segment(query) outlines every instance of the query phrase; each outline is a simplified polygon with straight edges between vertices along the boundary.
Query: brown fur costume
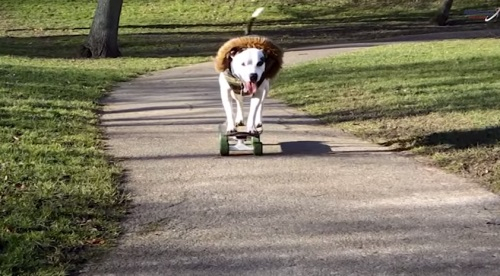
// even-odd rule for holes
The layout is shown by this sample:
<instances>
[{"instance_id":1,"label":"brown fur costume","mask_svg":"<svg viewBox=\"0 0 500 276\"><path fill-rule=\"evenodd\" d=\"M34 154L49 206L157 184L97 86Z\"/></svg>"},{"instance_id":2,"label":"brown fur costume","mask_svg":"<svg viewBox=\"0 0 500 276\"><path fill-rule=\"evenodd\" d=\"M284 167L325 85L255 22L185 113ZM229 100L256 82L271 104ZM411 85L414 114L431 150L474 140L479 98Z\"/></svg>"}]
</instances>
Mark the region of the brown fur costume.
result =
<instances>
[{"instance_id":1,"label":"brown fur costume","mask_svg":"<svg viewBox=\"0 0 500 276\"><path fill-rule=\"evenodd\" d=\"M242 51L247 48L255 48L262 49L266 56L266 68L263 77L266 79L271 79L275 77L282 68L283 60L283 50L266 37L258 36L245 36L234 38L228 41L220 47L215 58L215 68L217 72L223 72L230 68L231 55Z\"/></svg>"}]
</instances>

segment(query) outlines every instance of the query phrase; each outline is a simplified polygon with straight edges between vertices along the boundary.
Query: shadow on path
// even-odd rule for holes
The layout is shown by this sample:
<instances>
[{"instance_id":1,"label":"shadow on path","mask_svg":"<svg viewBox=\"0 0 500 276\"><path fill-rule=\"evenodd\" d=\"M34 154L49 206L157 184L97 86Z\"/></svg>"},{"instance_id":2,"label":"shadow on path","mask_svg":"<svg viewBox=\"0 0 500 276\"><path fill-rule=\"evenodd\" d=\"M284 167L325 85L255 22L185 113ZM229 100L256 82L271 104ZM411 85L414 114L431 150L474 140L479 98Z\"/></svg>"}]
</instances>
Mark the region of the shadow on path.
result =
<instances>
[{"instance_id":1,"label":"shadow on path","mask_svg":"<svg viewBox=\"0 0 500 276\"><path fill-rule=\"evenodd\" d=\"M330 146L318 141L292 141L288 142L283 142L279 144L282 152L285 155L319 155L328 154L332 153Z\"/></svg>"}]
</instances>

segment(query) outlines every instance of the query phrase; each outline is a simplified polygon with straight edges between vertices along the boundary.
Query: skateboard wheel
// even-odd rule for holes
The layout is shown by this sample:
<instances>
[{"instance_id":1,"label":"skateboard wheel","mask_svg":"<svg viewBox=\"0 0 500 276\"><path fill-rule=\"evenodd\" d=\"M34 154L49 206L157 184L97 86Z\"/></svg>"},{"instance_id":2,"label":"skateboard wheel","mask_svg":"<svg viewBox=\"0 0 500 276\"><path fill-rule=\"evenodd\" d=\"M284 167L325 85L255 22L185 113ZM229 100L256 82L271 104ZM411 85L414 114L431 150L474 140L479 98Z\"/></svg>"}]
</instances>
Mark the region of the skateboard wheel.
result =
<instances>
[{"instance_id":1,"label":"skateboard wheel","mask_svg":"<svg viewBox=\"0 0 500 276\"><path fill-rule=\"evenodd\" d=\"M228 156L230 151L229 146L228 137L224 135L221 134L219 138L219 142L220 152L221 156Z\"/></svg>"},{"instance_id":2,"label":"skateboard wheel","mask_svg":"<svg viewBox=\"0 0 500 276\"><path fill-rule=\"evenodd\" d=\"M263 154L263 145L258 138L254 138L252 142L253 150L253 154L257 156L262 156Z\"/></svg>"}]
</instances>

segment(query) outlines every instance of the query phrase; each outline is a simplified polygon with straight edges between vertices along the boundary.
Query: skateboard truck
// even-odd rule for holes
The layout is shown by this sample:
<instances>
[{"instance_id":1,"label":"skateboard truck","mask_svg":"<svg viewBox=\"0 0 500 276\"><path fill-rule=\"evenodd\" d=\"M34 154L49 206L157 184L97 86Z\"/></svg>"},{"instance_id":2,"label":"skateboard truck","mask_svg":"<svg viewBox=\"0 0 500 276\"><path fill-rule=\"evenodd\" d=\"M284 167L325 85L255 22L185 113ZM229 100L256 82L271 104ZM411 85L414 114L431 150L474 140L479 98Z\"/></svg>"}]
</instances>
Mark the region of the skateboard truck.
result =
<instances>
[{"instance_id":1,"label":"skateboard truck","mask_svg":"<svg viewBox=\"0 0 500 276\"><path fill-rule=\"evenodd\" d=\"M231 133L226 133L224 125L220 125L219 132L219 147L221 156L228 156L231 151L252 151L254 155L259 156L263 155L263 145L260 140L260 136L261 132L257 133L252 133L239 131Z\"/></svg>"}]
</instances>

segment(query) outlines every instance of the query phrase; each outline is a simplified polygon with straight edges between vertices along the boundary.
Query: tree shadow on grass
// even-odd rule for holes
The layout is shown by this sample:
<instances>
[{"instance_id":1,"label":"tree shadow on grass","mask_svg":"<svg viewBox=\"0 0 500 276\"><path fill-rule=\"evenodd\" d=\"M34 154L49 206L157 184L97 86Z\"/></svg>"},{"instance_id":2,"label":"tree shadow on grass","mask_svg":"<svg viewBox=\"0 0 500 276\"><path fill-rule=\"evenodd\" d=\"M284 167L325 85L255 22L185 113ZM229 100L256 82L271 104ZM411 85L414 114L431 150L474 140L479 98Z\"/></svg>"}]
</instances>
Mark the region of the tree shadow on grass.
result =
<instances>
[{"instance_id":1,"label":"tree shadow on grass","mask_svg":"<svg viewBox=\"0 0 500 276\"><path fill-rule=\"evenodd\" d=\"M113 69L94 69L90 70L82 68L63 68L38 66L16 65L5 65L0 67L0 80L5 88L9 89L9 93L5 95L17 101L27 100L31 101L33 105L42 105L42 102L54 101L76 101L84 103L96 101L103 95L99 88L103 88L109 85L111 75L117 81L124 80L119 70ZM97 89L87 89L94 86ZM72 83L66 80L74 80ZM75 80L75 76L80 77Z\"/></svg>"},{"instance_id":2,"label":"tree shadow on grass","mask_svg":"<svg viewBox=\"0 0 500 276\"><path fill-rule=\"evenodd\" d=\"M385 146L391 146L397 144L410 146L402 147L398 150L409 150L420 147L430 147L438 150L442 152L450 150L460 150L478 147L489 147L497 145L500 143L500 129L499 125L494 127L489 127L478 129L456 130L441 132L437 132L408 139L393 139L382 144Z\"/></svg>"},{"instance_id":3,"label":"tree shadow on grass","mask_svg":"<svg viewBox=\"0 0 500 276\"><path fill-rule=\"evenodd\" d=\"M467 130L457 130L446 132L435 133L419 138L415 146L428 146L447 145L451 148L456 149L464 149L477 146L488 146L497 144L500 140L500 127L488 127L490 128Z\"/></svg>"},{"instance_id":4,"label":"tree shadow on grass","mask_svg":"<svg viewBox=\"0 0 500 276\"><path fill-rule=\"evenodd\" d=\"M315 116L316 118L328 123L339 123L357 121L363 121L379 119L397 119L415 116L421 116L437 112L465 112L477 110L496 110L498 107L498 94L494 91L488 90L484 90L475 95L465 95L456 97L451 99L445 96L439 98L431 104L423 104L418 102L418 100L413 100L402 101L393 106L381 105L359 108L355 108L345 109L322 113ZM477 97L484 97L479 101Z\"/></svg>"},{"instance_id":5,"label":"tree shadow on grass","mask_svg":"<svg viewBox=\"0 0 500 276\"><path fill-rule=\"evenodd\" d=\"M291 105L295 107L303 108L307 106L324 105L324 101L344 101L346 90L336 89L325 94L323 87L352 87L347 97L353 97L358 103L354 105L350 104L346 106L336 104L334 108L325 108L323 112L315 112L315 117L327 123L337 123L385 119L398 119L413 116L419 116L437 112L460 112L492 110L498 110L499 106L498 95L494 85L496 78L489 73L497 70L497 65L489 61L492 57L484 57L485 62L480 62L475 56L458 60L449 60L422 62L411 62L395 65L356 66L354 69L348 66L316 69L313 63L303 70L292 70L283 75L275 85L278 90L284 89L283 99L295 93L281 86L287 86L290 80L299 79L306 80L307 87L317 87L316 90L309 91L308 97L292 98ZM380 83L381 88L368 90L360 86L359 80L370 82ZM404 79L418 78L426 81L413 84L401 84L402 72L404 72ZM461 93L455 91L465 84L471 88ZM367 101L361 101L356 97L361 97ZM353 82L353 72L355 72L355 81Z\"/></svg>"},{"instance_id":6,"label":"tree shadow on grass","mask_svg":"<svg viewBox=\"0 0 500 276\"><path fill-rule=\"evenodd\" d=\"M382 17L375 17L360 21L353 20L345 23L327 19L308 19L297 21L298 25L291 25L285 21L276 21L285 24L277 28L272 26L278 23L273 22L256 24L253 33L270 37L285 49L296 47L337 43L353 41L362 41L414 34L422 34L432 32L452 31L463 30L459 28L443 28L432 26L420 21L387 21ZM177 25L128 25L122 27L125 31L119 35L120 50L125 57L176 57L213 56L221 45L230 38L243 35L242 29L234 27L204 30L198 26L190 27L183 26L182 30L173 30ZM0 38L0 55L6 55L49 58L78 58L81 44L86 40L86 34L68 35L63 33L59 35L24 37L9 36ZM484 29L484 25L477 25L471 29ZM137 31L130 31L137 28Z\"/></svg>"},{"instance_id":7,"label":"tree shadow on grass","mask_svg":"<svg viewBox=\"0 0 500 276\"><path fill-rule=\"evenodd\" d=\"M473 56L457 59L422 62L407 61L397 65L389 64L362 66L353 61L353 65L338 64L332 63L332 67L312 64L304 66L302 70L291 70L282 76L276 84L277 93L285 99L289 97L294 106L301 108L320 106L315 111L315 117L326 123L348 123L365 137L382 138L387 141L383 146L397 146L397 150L409 150L423 147L433 151L461 150L478 147L495 147L499 145L500 137L500 129L496 120L486 118L486 114L499 110L498 81L492 72L497 71L498 65L493 62L494 56ZM483 121L484 128L479 128L471 122L468 130L452 121L454 117L450 113L458 114L471 113L477 114ZM281 88L296 79L307 80L302 87L318 87L307 92L309 97L296 97L295 87ZM435 123L432 114L437 114L438 118L449 118L449 128L461 129L442 132L438 132L426 124ZM360 80L372 85L360 84ZM409 78L418 80L408 83ZM332 90L326 87L339 87ZM325 102L332 103L330 108ZM346 101L345 97L355 102Z\"/></svg>"},{"instance_id":8,"label":"tree shadow on grass","mask_svg":"<svg viewBox=\"0 0 500 276\"><path fill-rule=\"evenodd\" d=\"M289 18L279 19L260 19L253 23L254 29L267 28L278 25L289 26L298 25L319 25L345 23L382 23L390 21L413 23L419 23L426 22L433 14L425 11L419 12L415 11L402 13L400 12L391 12L380 14L342 15L343 12L347 12L353 9L353 7L328 7L317 5L315 9L303 10L295 10L286 5L280 5L279 10ZM120 24L120 30L135 29L162 29L167 31L174 29L192 30L207 29L226 29L231 28L238 29L242 29L246 27L247 21L233 22L201 23L174 23L142 24ZM60 26L58 27L44 27L43 31L69 31L90 30L89 26L72 27ZM6 29L6 33L13 34L20 32L33 31L34 28L24 28L10 28ZM324 18L326 16L334 16L336 17Z\"/></svg>"}]
</instances>

